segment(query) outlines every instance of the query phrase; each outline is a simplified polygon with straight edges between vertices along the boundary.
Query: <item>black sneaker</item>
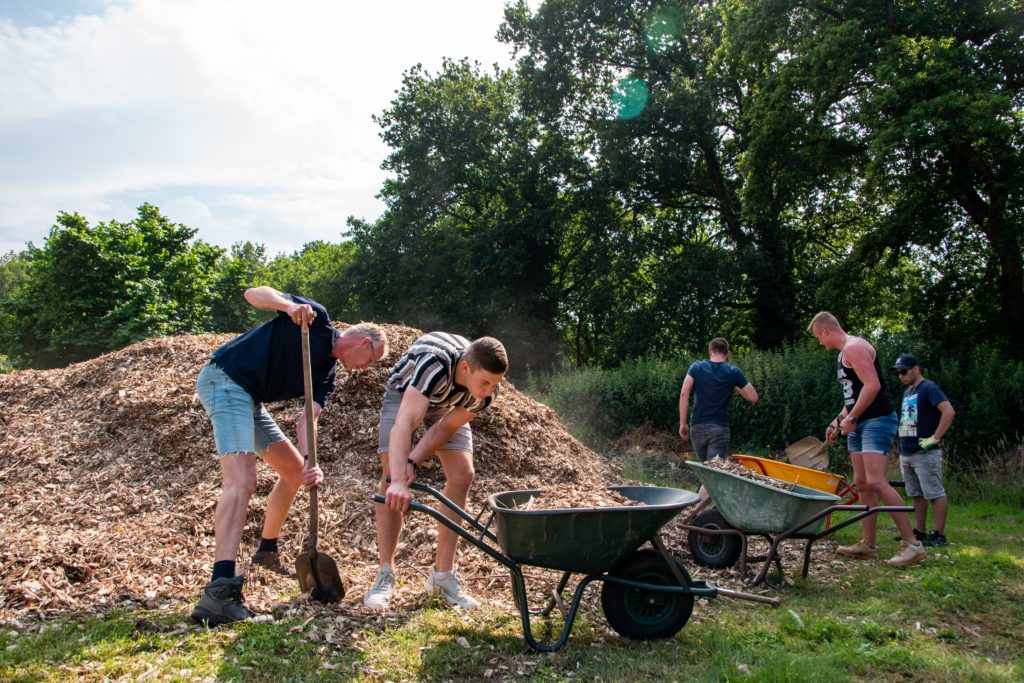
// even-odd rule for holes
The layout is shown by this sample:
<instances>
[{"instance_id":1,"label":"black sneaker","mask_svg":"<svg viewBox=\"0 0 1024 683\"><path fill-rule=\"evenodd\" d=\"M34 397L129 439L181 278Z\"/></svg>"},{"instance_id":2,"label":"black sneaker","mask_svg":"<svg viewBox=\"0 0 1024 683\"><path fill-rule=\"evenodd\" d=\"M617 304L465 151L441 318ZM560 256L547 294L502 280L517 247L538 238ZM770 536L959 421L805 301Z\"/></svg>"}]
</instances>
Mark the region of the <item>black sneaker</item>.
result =
<instances>
[{"instance_id":1,"label":"black sneaker","mask_svg":"<svg viewBox=\"0 0 1024 683\"><path fill-rule=\"evenodd\" d=\"M926 547L941 547L947 545L947 540L944 534L937 531L938 530L933 530L927 534L927 535L922 542Z\"/></svg>"},{"instance_id":2,"label":"black sneaker","mask_svg":"<svg viewBox=\"0 0 1024 683\"><path fill-rule=\"evenodd\" d=\"M919 532L916 528L912 530L915 540L927 545L926 541L930 535L924 532L920 531ZM901 541L902 537L898 534L892 538L896 541Z\"/></svg>"},{"instance_id":3,"label":"black sneaker","mask_svg":"<svg viewBox=\"0 0 1024 683\"><path fill-rule=\"evenodd\" d=\"M242 594L243 576L236 576L231 578L223 577L213 580L206 586L199 602L192 612L192 620L212 626L249 619L256 616L244 606Z\"/></svg>"},{"instance_id":4,"label":"black sneaker","mask_svg":"<svg viewBox=\"0 0 1024 683\"><path fill-rule=\"evenodd\" d=\"M258 551L251 557L251 564L256 565L283 576L289 577L293 575L291 571L280 562L279 552L269 551Z\"/></svg>"}]
</instances>

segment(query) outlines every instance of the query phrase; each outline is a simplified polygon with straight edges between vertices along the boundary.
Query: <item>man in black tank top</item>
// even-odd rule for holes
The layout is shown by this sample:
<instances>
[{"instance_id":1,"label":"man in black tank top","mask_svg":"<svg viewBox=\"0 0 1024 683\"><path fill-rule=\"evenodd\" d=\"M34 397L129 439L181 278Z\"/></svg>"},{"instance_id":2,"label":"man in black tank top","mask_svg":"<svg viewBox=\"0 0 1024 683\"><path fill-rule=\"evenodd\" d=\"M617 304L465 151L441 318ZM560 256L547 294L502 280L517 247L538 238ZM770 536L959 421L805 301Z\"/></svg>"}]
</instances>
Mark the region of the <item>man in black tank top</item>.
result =
<instances>
[{"instance_id":1,"label":"man in black tank top","mask_svg":"<svg viewBox=\"0 0 1024 683\"><path fill-rule=\"evenodd\" d=\"M841 434L846 437L860 502L870 507L877 507L879 499L887 506L904 506L903 498L888 482L888 462L899 427L892 400L884 390L881 365L876 350L866 340L846 333L832 314L822 311L815 316L808 328L822 346L839 352L837 376L843 390L844 406L826 430L826 442L835 442ZM887 562L894 566L908 566L925 559L925 548L914 536L908 514L895 511L892 516L901 536L900 550ZM876 537L877 515L869 515L862 520L862 538L858 543L836 550L840 555L857 559L877 559Z\"/></svg>"}]
</instances>

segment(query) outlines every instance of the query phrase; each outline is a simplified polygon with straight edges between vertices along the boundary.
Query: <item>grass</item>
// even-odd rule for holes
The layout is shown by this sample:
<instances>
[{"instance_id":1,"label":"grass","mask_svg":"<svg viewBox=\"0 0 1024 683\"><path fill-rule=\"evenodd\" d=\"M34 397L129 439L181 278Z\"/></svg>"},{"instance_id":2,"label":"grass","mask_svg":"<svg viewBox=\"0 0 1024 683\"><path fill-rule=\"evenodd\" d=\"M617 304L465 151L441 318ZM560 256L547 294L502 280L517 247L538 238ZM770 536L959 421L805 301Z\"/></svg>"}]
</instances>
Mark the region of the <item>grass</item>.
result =
<instances>
[{"instance_id":1,"label":"grass","mask_svg":"<svg viewBox=\"0 0 1024 683\"><path fill-rule=\"evenodd\" d=\"M610 631L599 607L600 584L592 584L566 647L554 654L539 654L528 649L506 585L494 596L505 608L490 607L466 615L433 602L405 617L385 620L381 626L325 619L303 620L280 614L274 622L241 624L219 629L194 628L185 619L191 604L168 602L153 610L133 604L92 615L67 614L54 621L23 620L0 624L0 681L195 680L283 681L288 680L398 681L402 680L661 681L1017 681L1024 680L1024 533L1024 506L1017 483L991 481L984 487L974 480L969 493L953 498L947 532L952 545L931 553L925 562L901 571L880 563L848 562L839 578L821 576L829 567L812 565L810 579L772 585L767 592L782 599L779 609L728 599L698 600L691 620L673 639L647 642L627 640ZM634 477L685 486L678 465L649 454L631 453L620 456ZM562 623L533 619L534 637L553 639ZM882 553L895 551L891 521L878 525ZM849 527L838 534L840 543L856 540L857 530ZM684 558L693 576L701 578L703 570Z\"/></svg>"}]
</instances>

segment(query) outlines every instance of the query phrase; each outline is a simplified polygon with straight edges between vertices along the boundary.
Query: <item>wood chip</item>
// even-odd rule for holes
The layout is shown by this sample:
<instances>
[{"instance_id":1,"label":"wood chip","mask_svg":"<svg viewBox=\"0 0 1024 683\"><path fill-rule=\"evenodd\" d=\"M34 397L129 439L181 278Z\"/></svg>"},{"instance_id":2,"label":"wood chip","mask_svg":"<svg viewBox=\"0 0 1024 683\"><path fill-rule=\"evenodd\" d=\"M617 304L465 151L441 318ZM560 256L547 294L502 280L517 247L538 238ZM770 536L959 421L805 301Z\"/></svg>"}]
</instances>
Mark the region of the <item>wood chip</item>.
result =
<instances>
[{"instance_id":1,"label":"wood chip","mask_svg":"<svg viewBox=\"0 0 1024 683\"><path fill-rule=\"evenodd\" d=\"M617 492L604 488L582 488L573 484L562 484L549 487L540 493L527 499L524 503L516 508L525 510L538 509L564 509L618 507L640 505L641 503L628 498Z\"/></svg>"},{"instance_id":2,"label":"wood chip","mask_svg":"<svg viewBox=\"0 0 1024 683\"><path fill-rule=\"evenodd\" d=\"M154 606L196 599L208 579L214 550L213 515L221 483L209 419L194 394L196 377L207 356L231 335L199 335L151 339L67 368L44 371L27 370L0 375L0 451L8 456L0 473L0 611L6 623L21 615L48 616L71 610L104 610L121 603ZM392 350L382 364L364 371L339 370L337 385L320 419L319 455L327 480L320 493L320 550L335 559L349 593L339 606L324 606L301 599L279 602L282 594L297 593L297 582L247 565L258 543L266 499L276 478L267 466L258 464L258 488L250 504L238 567L246 575L246 604L261 613L277 609L305 619L327 613L366 623L377 618L359 605L377 570L372 496L378 483L377 427L384 380L391 365L421 332L412 328L384 324ZM562 483L594 492L624 481L616 467L569 435L555 413L504 382L500 399L473 422L476 477L466 509L474 516L486 506L486 496L497 491L538 489ZM424 514L408 515L399 551L398 613L422 605L422 576L433 561L436 523ZM462 543L459 571L482 596L510 605L506 569ZM282 559L288 565L303 549L308 510L306 496L300 492L281 535ZM283 430L294 440L296 418L301 415L301 399L267 406ZM444 476L439 465L421 469L420 480L442 489ZM418 493L419 502L434 504Z\"/></svg>"},{"instance_id":3,"label":"wood chip","mask_svg":"<svg viewBox=\"0 0 1024 683\"><path fill-rule=\"evenodd\" d=\"M792 482L788 482L763 475L748 468L730 458L715 457L704 463L705 465L748 479L776 488L788 491L795 491L796 484Z\"/></svg>"}]
</instances>

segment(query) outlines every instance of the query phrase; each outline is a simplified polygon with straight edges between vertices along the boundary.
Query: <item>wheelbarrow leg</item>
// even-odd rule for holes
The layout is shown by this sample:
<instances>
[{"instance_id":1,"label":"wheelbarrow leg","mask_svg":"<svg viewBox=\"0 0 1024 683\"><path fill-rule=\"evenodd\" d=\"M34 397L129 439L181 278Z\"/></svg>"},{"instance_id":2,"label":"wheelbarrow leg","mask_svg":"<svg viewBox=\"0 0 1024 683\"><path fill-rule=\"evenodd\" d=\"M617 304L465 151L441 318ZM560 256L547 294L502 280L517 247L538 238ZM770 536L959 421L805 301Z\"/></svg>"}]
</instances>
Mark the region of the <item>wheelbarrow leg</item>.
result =
<instances>
[{"instance_id":1,"label":"wheelbarrow leg","mask_svg":"<svg viewBox=\"0 0 1024 683\"><path fill-rule=\"evenodd\" d=\"M691 585L682 574L674 561L674 559L661 539L660 534L656 534L649 540L661 553L674 576L681 587L687 588Z\"/></svg>"},{"instance_id":2,"label":"wheelbarrow leg","mask_svg":"<svg viewBox=\"0 0 1024 683\"><path fill-rule=\"evenodd\" d=\"M802 571L802 576L805 580L808 576L810 559L813 545L819 537L814 538L808 539L805 547Z\"/></svg>"},{"instance_id":3,"label":"wheelbarrow leg","mask_svg":"<svg viewBox=\"0 0 1024 683\"><path fill-rule=\"evenodd\" d=\"M568 611L564 605L562 595L572 575L572 572L564 572L561 577L556 587L552 590L552 594L543 609L538 611L531 611L530 614L537 616L546 616L557 606L563 617L567 619Z\"/></svg>"}]
</instances>

